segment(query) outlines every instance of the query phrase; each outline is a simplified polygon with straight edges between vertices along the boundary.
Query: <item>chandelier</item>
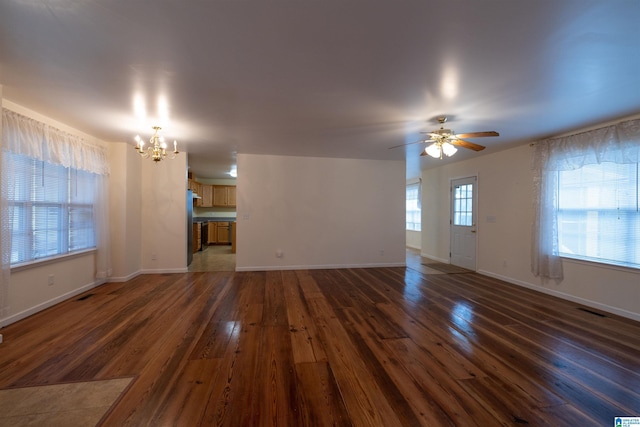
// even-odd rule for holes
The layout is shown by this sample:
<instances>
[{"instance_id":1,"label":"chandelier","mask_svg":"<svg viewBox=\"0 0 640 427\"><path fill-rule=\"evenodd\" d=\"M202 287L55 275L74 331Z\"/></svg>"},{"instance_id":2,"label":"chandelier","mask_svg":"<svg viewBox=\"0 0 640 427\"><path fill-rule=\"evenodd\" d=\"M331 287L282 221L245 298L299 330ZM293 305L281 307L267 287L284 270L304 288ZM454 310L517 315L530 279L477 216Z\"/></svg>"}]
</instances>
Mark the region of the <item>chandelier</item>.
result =
<instances>
[{"instance_id":1,"label":"chandelier","mask_svg":"<svg viewBox=\"0 0 640 427\"><path fill-rule=\"evenodd\" d=\"M437 141L430 145L425 148L425 153L432 157L442 159L443 154L449 157L457 152L457 148L452 144L448 142L444 141Z\"/></svg>"},{"instance_id":2,"label":"chandelier","mask_svg":"<svg viewBox=\"0 0 640 427\"><path fill-rule=\"evenodd\" d=\"M135 148L142 157L143 158L152 158L153 162L158 162L167 158L167 145L165 142L164 137L158 135L158 133L162 128L158 126L153 126L154 132L149 141L149 146L145 148L145 142L137 134L135 138L136 144ZM177 149L177 143L174 139L173 146L173 151L169 159L175 159L175 158L179 152Z\"/></svg>"}]
</instances>

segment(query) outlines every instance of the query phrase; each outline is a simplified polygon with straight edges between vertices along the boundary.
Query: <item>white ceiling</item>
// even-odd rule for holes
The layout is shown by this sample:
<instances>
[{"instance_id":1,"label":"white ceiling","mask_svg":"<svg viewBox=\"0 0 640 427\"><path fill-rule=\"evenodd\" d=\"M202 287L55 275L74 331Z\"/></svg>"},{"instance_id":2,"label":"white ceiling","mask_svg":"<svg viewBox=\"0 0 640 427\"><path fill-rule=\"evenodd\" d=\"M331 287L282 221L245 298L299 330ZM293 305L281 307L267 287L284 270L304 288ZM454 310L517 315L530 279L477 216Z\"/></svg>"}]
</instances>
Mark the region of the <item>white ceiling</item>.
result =
<instances>
[{"instance_id":1,"label":"white ceiling","mask_svg":"<svg viewBox=\"0 0 640 427\"><path fill-rule=\"evenodd\" d=\"M152 125L162 124L166 138L177 139L180 150L188 152L190 168L200 177L223 178L239 153L407 160L407 177L418 176L419 169L489 153L529 141L640 113L640 1L636 0L467 0L305 0L0 0L0 80L4 97L107 141L132 141L136 133L149 138ZM497 130L501 137L471 140L488 147L480 153L462 149L451 159L439 160L418 156L423 144L388 150L390 146L420 140L420 131L437 129L436 116L449 115L449 127L458 133ZM136 113L135 103L145 106L146 118ZM166 113L157 113L160 99Z\"/></svg>"}]
</instances>

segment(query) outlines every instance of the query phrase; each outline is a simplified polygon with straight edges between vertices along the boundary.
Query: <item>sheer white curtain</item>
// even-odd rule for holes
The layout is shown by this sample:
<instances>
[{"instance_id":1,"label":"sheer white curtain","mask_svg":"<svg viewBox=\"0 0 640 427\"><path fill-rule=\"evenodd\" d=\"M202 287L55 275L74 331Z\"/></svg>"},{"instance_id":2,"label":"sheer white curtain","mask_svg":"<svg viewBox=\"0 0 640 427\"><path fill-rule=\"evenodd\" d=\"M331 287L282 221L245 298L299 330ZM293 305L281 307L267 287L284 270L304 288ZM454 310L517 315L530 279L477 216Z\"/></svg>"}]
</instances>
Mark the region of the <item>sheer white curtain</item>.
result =
<instances>
[{"instance_id":1,"label":"sheer white curtain","mask_svg":"<svg viewBox=\"0 0 640 427\"><path fill-rule=\"evenodd\" d=\"M564 278L561 259L559 255L557 210L558 206L558 172L578 169L586 165L607 162L623 164L636 163L640 162L640 120L629 120L618 124L565 137L554 138L538 141L535 145L532 166L534 173L534 216L532 246L532 271L534 275L543 279L560 281Z\"/></svg>"},{"instance_id":2,"label":"sheer white curtain","mask_svg":"<svg viewBox=\"0 0 640 427\"><path fill-rule=\"evenodd\" d=\"M110 246L108 231L108 184L109 166L107 149L86 142L81 138L7 109L2 109L2 151L23 155L47 162L90 172L97 175L95 211L96 225L97 265L96 278L106 278L110 273ZM11 199L15 184L15 175L12 171L12 165L3 154L2 159L0 208L2 241L1 250L2 274L0 278L0 314L4 314L3 310L7 304L1 298L6 295L10 273L11 245L11 208L7 200Z\"/></svg>"}]
</instances>

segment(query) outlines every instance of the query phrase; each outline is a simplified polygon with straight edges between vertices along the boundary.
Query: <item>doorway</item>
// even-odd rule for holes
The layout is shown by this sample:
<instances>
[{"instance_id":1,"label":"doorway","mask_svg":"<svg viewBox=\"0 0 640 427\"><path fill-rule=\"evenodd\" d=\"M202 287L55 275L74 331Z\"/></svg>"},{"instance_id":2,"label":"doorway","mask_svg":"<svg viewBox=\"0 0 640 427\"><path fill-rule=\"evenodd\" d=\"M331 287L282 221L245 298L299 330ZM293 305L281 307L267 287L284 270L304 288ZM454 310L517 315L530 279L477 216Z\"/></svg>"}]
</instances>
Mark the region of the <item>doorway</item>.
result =
<instances>
[{"instance_id":1,"label":"doorway","mask_svg":"<svg viewBox=\"0 0 640 427\"><path fill-rule=\"evenodd\" d=\"M193 272L228 271L235 271L235 261L236 255L232 251L230 245L207 245L203 250L199 251L194 254L192 263L188 266L188 271Z\"/></svg>"},{"instance_id":2,"label":"doorway","mask_svg":"<svg viewBox=\"0 0 640 427\"><path fill-rule=\"evenodd\" d=\"M451 264L471 270L476 272L477 201L477 176L457 179L451 181L451 190L450 247L451 248L450 259Z\"/></svg>"}]
</instances>

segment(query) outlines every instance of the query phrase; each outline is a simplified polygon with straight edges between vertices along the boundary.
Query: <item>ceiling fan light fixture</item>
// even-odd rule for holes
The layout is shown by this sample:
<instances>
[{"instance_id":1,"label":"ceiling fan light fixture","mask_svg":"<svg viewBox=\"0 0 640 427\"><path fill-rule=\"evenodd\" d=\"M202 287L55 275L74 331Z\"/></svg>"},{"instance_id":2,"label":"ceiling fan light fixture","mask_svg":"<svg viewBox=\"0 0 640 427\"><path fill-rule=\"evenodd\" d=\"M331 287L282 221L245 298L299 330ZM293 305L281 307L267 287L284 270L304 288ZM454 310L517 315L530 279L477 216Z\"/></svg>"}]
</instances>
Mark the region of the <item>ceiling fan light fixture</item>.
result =
<instances>
[{"instance_id":1,"label":"ceiling fan light fixture","mask_svg":"<svg viewBox=\"0 0 640 427\"><path fill-rule=\"evenodd\" d=\"M430 145L425 148L425 152L430 156L434 158L441 158L441 148L439 144L434 142L434 143Z\"/></svg>"},{"instance_id":2,"label":"ceiling fan light fixture","mask_svg":"<svg viewBox=\"0 0 640 427\"><path fill-rule=\"evenodd\" d=\"M450 157L451 156L457 152L457 148L453 145L448 142L444 142L442 145L442 150L446 156Z\"/></svg>"}]
</instances>

